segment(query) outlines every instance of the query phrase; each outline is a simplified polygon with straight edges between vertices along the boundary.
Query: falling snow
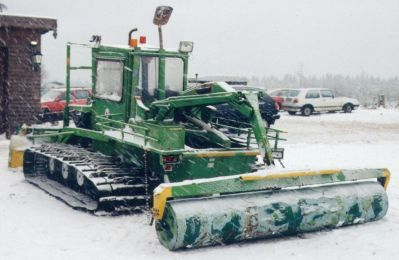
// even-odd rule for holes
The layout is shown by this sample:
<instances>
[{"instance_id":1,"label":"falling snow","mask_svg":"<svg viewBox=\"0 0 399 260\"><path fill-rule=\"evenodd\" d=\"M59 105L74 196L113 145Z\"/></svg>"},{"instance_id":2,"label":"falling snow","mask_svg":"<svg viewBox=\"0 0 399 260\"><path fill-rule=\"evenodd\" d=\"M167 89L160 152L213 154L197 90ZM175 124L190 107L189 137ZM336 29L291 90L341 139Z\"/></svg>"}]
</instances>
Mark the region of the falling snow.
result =
<instances>
[{"instance_id":1,"label":"falling snow","mask_svg":"<svg viewBox=\"0 0 399 260\"><path fill-rule=\"evenodd\" d=\"M99 217L73 210L35 187L25 182L21 172L8 170L7 163L9 141L5 140L4 136L0 136L0 200L1 206L0 211L0 254L3 259L33 259L41 257L43 259L108 259L115 256L119 259L205 259L240 259L244 258L281 259L291 258L300 259L395 259L398 254L399 212L399 184L397 175L399 171L397 149L399 142L399 110L358 110L351 114L329 114L315 115L308 118L300 116L288 116L284 112L276 127L288 131L287 137L289 141L284 144L286 151L285 163L288 169L388 167L393 175L388 191L390 204L387 215L380 221L333 230L328 230L297 236L283 238L260 240L232 245L189 250L177 252L170 252L159 243L153 226L148 226L148 217L144 215L113 217Z\"/></svg>"}]
</instances>

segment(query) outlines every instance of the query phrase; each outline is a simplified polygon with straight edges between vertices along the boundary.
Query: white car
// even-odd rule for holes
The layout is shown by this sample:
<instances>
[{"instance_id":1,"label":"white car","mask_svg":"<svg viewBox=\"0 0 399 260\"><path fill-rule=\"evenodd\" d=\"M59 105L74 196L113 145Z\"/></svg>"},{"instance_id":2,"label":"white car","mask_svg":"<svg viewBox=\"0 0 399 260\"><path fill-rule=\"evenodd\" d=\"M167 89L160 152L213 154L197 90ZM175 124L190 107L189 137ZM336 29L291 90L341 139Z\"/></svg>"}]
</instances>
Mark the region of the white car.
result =
<instances>
[{"instance_id":1,"label":"white car","mask_svg":"<svg viewBox=\"0 0 399 260\"><path fill-rule=\"evenodd\" d=\"M342 111L346 113L351 113L353 109L358 108L359 104L358 100L352 98L342 97L335 97L334 93L332 90L324 88L303 88L301 89L290 89L288 95L283 105L285 110L291 115L293 115L298 112L301 112L303 116L308 116L315 112L320 112L325 111L329 112L336 111Z\"/></svg>"}]
</instances>

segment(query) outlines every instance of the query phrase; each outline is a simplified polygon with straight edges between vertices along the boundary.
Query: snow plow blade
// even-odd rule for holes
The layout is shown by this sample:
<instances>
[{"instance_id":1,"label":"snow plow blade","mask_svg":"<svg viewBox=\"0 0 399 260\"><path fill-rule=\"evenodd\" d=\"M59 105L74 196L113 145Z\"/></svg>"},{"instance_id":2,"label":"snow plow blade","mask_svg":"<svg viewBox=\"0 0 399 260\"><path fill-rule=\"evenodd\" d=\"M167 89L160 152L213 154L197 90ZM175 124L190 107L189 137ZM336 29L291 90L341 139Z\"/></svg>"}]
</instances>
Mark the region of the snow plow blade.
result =
<instances>
[{"instance_id":1,"label":"snow plow blade","mask_svg":"<svg viewBox=\"0 0 399 260\"><path fill-rule=\"evenodd\" d=\"M156 230L160 243L170 250L227 244L253 239L273 237L320 230L324 228L332 228L378 220L385 216L388 208L388 199L385 191L390 180L390 172L386 169L357 169L355 170L333 170L282 172L273 174L249 174L230 177L215 178L198 181L188 181L170 184L161 184L154 192L154 206L153 211Z\"/></svg>"}]
</instances>

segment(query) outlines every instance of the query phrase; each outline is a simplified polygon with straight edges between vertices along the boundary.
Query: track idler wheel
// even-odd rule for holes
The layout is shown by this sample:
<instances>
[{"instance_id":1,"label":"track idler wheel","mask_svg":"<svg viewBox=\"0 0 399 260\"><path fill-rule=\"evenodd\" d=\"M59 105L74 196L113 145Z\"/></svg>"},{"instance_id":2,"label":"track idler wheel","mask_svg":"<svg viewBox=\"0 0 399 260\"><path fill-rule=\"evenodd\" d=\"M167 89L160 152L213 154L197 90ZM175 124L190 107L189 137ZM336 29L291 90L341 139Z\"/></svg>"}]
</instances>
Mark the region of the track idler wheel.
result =
<instances>
[{"instance_id":1,"label":"track idler wheel","mask_svg":"<svg viewBox=\"0 0 399 260\"><path fill-rule=\"evenodd\" d=\"M49 158L48 165L48 170L49 168L48 172L49 177L52 177L53 180L56 174L56 159L52 158Z\"/></svg>"},{"instance_id":2,"label":"track idler wheel","mask_svg":"<svg viewBox=\"0 0 399 260\"><path fill-rule=\"evenodd\" d=\"M84 187L85 183L85 176L83 174L78 171L76 171L76 182L79 188L80 186L80 188Z\"/></svg>"},{"instance_id":3,"label":"track idler wheel","mask_svg":"<svg viewBox=\"0 0 399 260\"><path fill-rule=\"evenodd\" d=\"M69 180L70 172L69 167L66 163L62 163L61 175L63 179L63 180L67 182Z\"/></svg>"}]
</instances>

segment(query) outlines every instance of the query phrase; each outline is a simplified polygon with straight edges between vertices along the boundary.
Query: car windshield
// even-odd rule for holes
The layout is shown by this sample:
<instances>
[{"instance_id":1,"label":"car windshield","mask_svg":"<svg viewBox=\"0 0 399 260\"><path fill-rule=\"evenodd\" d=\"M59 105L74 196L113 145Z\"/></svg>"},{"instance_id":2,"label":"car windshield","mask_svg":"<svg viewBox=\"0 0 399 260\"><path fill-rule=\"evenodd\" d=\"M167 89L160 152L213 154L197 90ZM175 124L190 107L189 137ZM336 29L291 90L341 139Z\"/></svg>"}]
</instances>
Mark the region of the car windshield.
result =
<instances>
[{"instance_id":1,"label":"car windshield","mask_svg":"<svg viewBox=\"0 0 399 260\"><path fill-rule=\"evenodd\" d=\"M298 90L289 90L288 95L290 97L297 97L299 95L300 91Z\"/></svg>"},{"instance_id":2,"label":"car windshield","mask_svg":"<svg viewBox=\"0 0 399 260\"><path fill-rule=\"evenodd\" d=\"M41 97L42 102L45 102L54 101L56 97L57 97L63 93L63 91L59 90L51 90L47 92Z\"/></svg>"}]
</instances>

